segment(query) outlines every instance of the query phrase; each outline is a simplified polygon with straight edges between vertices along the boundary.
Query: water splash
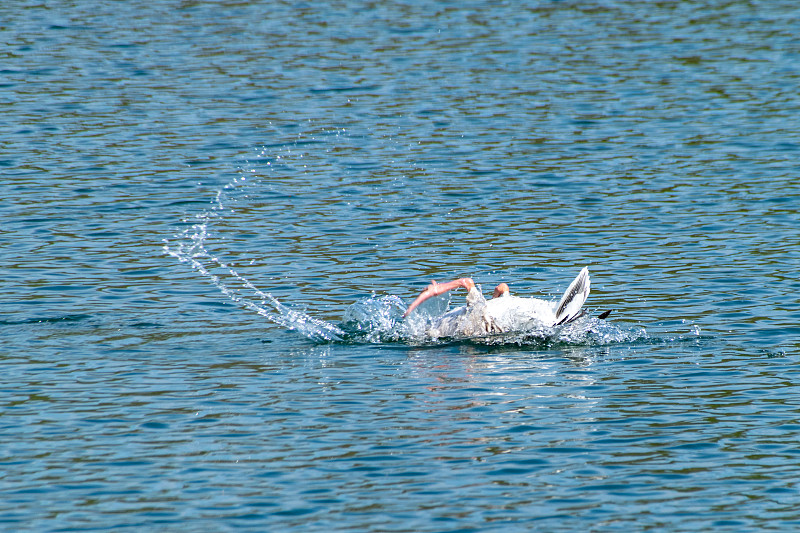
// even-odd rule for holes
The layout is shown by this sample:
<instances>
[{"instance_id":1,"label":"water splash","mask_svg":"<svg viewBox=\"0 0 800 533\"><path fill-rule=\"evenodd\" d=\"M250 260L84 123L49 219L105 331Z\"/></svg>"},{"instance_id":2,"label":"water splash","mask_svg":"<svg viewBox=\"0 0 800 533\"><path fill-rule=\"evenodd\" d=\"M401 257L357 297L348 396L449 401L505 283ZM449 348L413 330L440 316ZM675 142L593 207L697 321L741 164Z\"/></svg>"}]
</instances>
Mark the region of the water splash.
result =
<instances>
[{"instance_id":1,"label":"water splash","mask_svg":"<svg viewBox=\"0 0 800 533\"><path fill-rule=\"evenodd\" d=\"M345 311L342 326L350 340L373 343L382 342L395 342L404 340L407 336L406 328L401 316L405 311L406 305L399 297L394 295L384 296L374 295L368 298L359 301L353 304Z\"/></svg>"},{"instance_id":2,"label":"water splash","mask_svg":"<svg viewBox=\"0 0 800 533\"><path fill-rule=\"evenodd\" d=\"M390 295L379 296L374 294L351 305L346 311L340 327L344 333L342 341L376 343L398 342L417 345L467 342L488 345L535 345L542 346L573 345L590 346L619 344L646 341L650 338L643 327L624 327L598 318L584 317L565 325L548 327L535 320L521 325L511 332L474 337L435 337L430 334L430 328L435 319L447 310L449 301L447 296L428 300L429 307L421 307L406 319L401 318L407 306L398 296Z\"/></svg>"},{"instance_id":3,"label":"water splash","mask_svg":"<svg viewBox=\"0 0 800 533\"><path fill-rule=\"evenodd\" d=\"M432 322L450 308L450 294L428 300L407 319L401 318L407 307L400 297L393 295L373 295L356 302L347 308L340 323L331 323L284 305L273 295L255 286L240 270L231 256L235 255L226 245L227 224L235 223L234 213L241 208L246 214L251 202L248 193L255 183L272 190L274 182L263 180L248 164L247 168L241 168L237 177L217 191L209 207L198 214L184 218L185 228L171 239L164 239L163 252L189 266L219 289L221 293L241 307L258 315L285 329L294 331L315 342L434 344L465 342L493 345L509 344L526 345L602 345L635 342L648 338L643 328L627 328L599 319L583 318L563 326L546 327L537 322L518 325L513 332L467 339L435 337L430 333ZM271 158L264 149L258 155L258 165L272 173L277 167L293 172L293 161L302 159L303 153L293 153L290 147Z\"/></svg>"},{"instance_id":4,"label":"water splash","mask_svg":"<svg viewBox=\"0 0 800 533\"><path fill-rule=\"evenodd\" d=\"M287 329L296 331L303 336L315 341L334 341L343 339L345 332L336 326L285 306L274 296L257 288L253 283L240 274L233 265L227 263L209 252L208 248L212 235L209 229L213 222L221 218L226 211L230 212L229 203L233 203L230 194L247 186L248 182L244 176L236 179L218 191L210 209L204 211L192 218L183 220L191 226L174 237L173 241L165 239L163 249L166 254L176 258L179 262L188 264L196 271L208 279L228 298L242 307L254 312L278 325Z\"/></svg>"}]
</instances>

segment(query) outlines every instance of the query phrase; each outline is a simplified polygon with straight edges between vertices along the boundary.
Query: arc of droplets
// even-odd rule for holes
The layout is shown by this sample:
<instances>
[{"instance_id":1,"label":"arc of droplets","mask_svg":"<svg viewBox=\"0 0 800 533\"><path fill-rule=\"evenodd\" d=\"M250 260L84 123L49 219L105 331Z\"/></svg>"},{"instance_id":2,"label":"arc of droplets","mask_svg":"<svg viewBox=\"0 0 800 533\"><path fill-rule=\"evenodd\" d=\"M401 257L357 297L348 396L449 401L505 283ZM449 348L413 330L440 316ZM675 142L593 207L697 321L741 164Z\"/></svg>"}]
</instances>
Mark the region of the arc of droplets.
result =
<instances>
[{"instance_id":1,"label":"arc of droplets","mask_svg":"<svg viewBox=\"0 0 800 533\"><path fill-rule=\"evenodd\" d=\"M232 266L213 256L206 249L205 244L210 237L208 226L214 218L219 218L221 213L227 209L224 201L228 195L228 190L234 190L247 183L247 177L241 176L226 185L217 192L211 209L194 216L199 221L175 236L178 244L174 245L168 240L164 239L163 251L180 262L190 264L193 269L208 279L227 297L239 305L260 315L281 327L297 331L309 339L317 341L330 341L341 340L345 332L334 325L289 308L278 301L274 296L259 289L249 280L240 275ZM216 266L224 270L261 300L261 305L239 294L237 290L231 289L220 276L210 270ZM212 263L210 267L205 263Z\"/></svg>"}]
</instances>

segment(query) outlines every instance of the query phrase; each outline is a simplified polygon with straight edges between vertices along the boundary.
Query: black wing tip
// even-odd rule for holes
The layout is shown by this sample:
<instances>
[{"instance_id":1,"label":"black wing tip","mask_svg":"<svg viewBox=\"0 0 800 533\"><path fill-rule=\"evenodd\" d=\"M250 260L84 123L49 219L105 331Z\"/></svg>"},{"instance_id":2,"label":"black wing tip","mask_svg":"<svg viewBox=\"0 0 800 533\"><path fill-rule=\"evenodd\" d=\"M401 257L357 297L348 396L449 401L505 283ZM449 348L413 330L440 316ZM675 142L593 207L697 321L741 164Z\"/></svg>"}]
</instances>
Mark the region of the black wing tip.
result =
<instances>
[{"instance_id":1,"label":"black wing tip","mask_svg":"<svg viewBox=\"0 0 800 533\"><path fill-rule=\"evenodd\" d=\"M613 310L608 310L602 313L597 316L598 319L605 319L611 314Z\"/></svg>"},{"instance_id":2,"label":"black wing tip","mask_svg":"<svg viewBox=\"0 0 800 533\"><path fill-rule=\"evenodd\" d=\"M573 322L586 315L586 311L585 310L581 310L577 315L571 317L569 316L565 317L554 325L558 326L566 324Z\"/></svg>"}]
</instances>

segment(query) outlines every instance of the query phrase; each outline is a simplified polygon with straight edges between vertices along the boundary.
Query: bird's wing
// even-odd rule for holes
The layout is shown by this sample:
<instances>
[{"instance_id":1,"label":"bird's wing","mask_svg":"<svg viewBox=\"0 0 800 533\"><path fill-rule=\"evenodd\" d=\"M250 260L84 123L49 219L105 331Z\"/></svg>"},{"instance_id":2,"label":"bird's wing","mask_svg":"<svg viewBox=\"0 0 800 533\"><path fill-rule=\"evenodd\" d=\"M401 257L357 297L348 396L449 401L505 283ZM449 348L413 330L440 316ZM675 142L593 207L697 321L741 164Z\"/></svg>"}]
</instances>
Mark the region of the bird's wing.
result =
<instances>
[{"instance_id":1,"label":"bird's wing","mask_svg":"<svg viewBox=\"0 0 800 533\"><path fill-rule=\"evenodd\" d=\"M556 309L556 324L561 324L569 322L575 319L581 315L581 308L589 295L590 289L590 281L588 267L584 267L579 274L566 290Z\"/></svg>"}]
</instances>

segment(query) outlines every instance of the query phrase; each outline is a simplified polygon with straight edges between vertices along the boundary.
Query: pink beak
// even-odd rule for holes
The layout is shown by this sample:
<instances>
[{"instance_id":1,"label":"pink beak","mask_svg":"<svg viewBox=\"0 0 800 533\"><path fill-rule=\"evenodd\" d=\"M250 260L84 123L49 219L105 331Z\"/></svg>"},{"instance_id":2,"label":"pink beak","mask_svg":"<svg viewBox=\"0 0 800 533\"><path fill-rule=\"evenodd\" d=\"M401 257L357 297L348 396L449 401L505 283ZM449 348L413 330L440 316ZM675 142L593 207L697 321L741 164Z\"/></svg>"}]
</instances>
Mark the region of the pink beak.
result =
<instances>
[{"instance_id":1,"label":"pink beak","mask_svg":"<svg viewBox=\"0 0 800 533\"><path fill-rule=\"evenodd\" d=\"M456 288L464 288L469 291L476 286L471 278L461 278L450 282L440 284L435 281L431 281L431 283L411 304L403 315L403 319L407 316L417 307L426 300L434 296L438 296Z\"/></svg>"}]
</instances>

